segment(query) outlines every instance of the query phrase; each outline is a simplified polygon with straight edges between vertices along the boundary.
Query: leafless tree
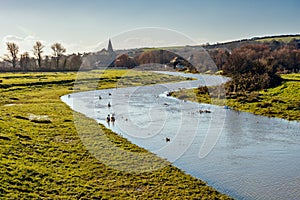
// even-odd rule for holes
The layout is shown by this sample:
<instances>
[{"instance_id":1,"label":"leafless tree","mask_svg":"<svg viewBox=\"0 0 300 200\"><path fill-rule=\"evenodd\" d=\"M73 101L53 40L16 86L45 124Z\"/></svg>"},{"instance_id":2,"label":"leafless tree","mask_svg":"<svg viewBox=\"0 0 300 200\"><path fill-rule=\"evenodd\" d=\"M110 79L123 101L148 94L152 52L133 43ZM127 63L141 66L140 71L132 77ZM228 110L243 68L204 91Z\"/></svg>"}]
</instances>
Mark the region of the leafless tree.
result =
<instances>
[{"instance_id":1,"label":"leafless tree","mask_svg":"<svg viewBox=\"0 0 300 200\"><path fill-rule=\"evenodd\" d=\"M51 48L53 51L53 55L56 59L56 67L58 70L59 66L59 61L61 57L66 51L66 49L59 43L54 43L51 47Z\"/></svg>"},{"instance_id":2,"label":"leafless tree","mask_svg":"<svg viewBox=\"0 0 300 200\"><path fill-rule=\"evenodd\" d=\"M25 71L28 69L29 62L30 64L30 59L29 54L28 52L24 52L21 56L20 61L20 65L24 72Z\"/></svg>"},{"instance_id":3,"label":"leafless tree","mask_svg":"<svg viewBox=\"0 0 300 200\"><path fill-rule=\"evenodd\" d=\"M42 56L44 45L39 41L38 40L34 46L33 45L33 50L34 54L36 57L38 61L38 65L40 69L41 68L42 60Z\"/></svg>"},{"instance_id":4,"label":"leafless tree","mask_svg":"<svg viewBox=\"0 0 300 200\"><path fill-rule=\"evenodd\" d=\"M13 66L13 68L15 68L17 64L18 58L17 60L17 55L19 51L19 47L16 43L10 42L8 42L6 43L8 52L9 52L7 56L6 54L4 60L11 63Z\"/></svg>"}]
</instances>

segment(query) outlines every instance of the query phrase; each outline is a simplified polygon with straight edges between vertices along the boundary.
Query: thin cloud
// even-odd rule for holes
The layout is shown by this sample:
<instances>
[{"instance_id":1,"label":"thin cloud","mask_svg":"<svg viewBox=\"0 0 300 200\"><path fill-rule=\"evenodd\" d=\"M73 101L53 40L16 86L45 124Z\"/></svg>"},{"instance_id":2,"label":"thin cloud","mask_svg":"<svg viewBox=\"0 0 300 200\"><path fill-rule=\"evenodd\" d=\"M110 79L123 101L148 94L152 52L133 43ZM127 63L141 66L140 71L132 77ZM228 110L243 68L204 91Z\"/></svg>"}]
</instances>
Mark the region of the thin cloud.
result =
<instances>
[{"instance_id":1,"label":"thin cloud","mask_svg":"<svg viewBox=\"0 0 300 200\"><path fill-rule=\"evenodd\" d=\"M2 41L4 42L2 43L11 42L23 42L24 40L24 38L13 35L8 35L4 37Z\"/></svg>"}]
</instances>

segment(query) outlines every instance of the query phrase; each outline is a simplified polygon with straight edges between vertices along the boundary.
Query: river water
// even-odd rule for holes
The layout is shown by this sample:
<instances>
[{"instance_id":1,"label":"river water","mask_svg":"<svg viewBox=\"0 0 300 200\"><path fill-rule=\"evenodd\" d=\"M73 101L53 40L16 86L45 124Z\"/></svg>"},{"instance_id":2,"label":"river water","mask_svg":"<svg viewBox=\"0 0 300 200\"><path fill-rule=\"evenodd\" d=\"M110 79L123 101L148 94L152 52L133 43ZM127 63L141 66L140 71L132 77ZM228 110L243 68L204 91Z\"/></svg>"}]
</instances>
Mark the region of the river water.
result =
<instances>
[{"instance_id":1,"label":"river water","mask_svg":"<svg viewBox=\"0 0 300 200\"><path fill-rule=\"evenodd\" d=\"M180 75L189 77L198 78L198 80L180 82L139 87L121 88L75 93L60 98L74 110L96 120L134 143L172 162L175 166L192 175L205 181L216 189L237 199L300 199L300 123L276 118L270 118L243 112L237 112L224 107L179 100L166 95L168 91L177 90L183 88L194 88L200 85L218 85L226 81L226 78L219 76L200 75L169 72L163 72L173 75ZM115 123L107 123L106 118L108 114L114 115L116 119ZM210 112L200 114L199 110ZM112 107L107 107L109 102ZM166 142L167 137L170 141Z\"/></svg>"}]
</instances>

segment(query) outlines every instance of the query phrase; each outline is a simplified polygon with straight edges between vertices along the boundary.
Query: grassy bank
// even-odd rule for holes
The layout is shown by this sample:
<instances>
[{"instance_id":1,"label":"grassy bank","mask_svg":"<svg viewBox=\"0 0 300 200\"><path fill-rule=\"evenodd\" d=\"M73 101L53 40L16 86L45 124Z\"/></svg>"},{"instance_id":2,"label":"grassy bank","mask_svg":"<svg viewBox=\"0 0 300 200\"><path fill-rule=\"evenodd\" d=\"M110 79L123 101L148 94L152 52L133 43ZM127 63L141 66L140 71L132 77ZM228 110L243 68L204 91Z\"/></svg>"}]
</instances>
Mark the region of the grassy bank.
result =
<instances>
[{"instance_id":1,"label":"grassy bank","mask_svg":"<svg viewBox=\"0 0 300 200\"><path fill-rule=\"evenodd\" d=\"M286 74L288 75L281 75L284 80L280 86L266 90L257 92L246 93L241 93L231 94L226 97L226 105L234 109L238 110L271 117L277 117L289 120L296 120L300 121L300 74ZM214 94L212 95L199 91L199 89L191 89L189 90L183 90L176 92L172 93L172 95L178 98L193 101L205 103L219 104L218 100L214 98Z\"/></svg>"},{"instance_id":2,"label":"grassy bank","mask_svg":"<svg viewBox=\"0 0 300 200\"><path fill-rule=\"evenodd\" d=\"M116 168L106 165L93 157L83 144L74 124L73 111L58 98L72 91L74 82L78 74L73 73L44 73L16 74L9 73L0 75L1 84L0 109L0 198L9 199L27 199L31 198L70 199L123 199L127 198L135 199L228 199L228 197L219 193L200 180L194 178L171 165L167 161L163 160L131 143L92 120L76 112L76 119L89 125L86 134L92 134L100 129L104 131L105 137L122 149L131 152L141 152L141 156L145 158L145 162L155 165L163 163L164 167L154 171L135 174L117 170ZM138 80L144 80L143 84L173 81L179 79L165 75L140 74L142 72L119 70L107 70L96 73L83 72L79 75L80 81L77 81L76 89L81 91L91 89L97 79L97 87L102 88L114 87L117 83L120 87L132 85L139 85ZM94 137L104 137L99 134Z\"/></svg>"}]
</instances>

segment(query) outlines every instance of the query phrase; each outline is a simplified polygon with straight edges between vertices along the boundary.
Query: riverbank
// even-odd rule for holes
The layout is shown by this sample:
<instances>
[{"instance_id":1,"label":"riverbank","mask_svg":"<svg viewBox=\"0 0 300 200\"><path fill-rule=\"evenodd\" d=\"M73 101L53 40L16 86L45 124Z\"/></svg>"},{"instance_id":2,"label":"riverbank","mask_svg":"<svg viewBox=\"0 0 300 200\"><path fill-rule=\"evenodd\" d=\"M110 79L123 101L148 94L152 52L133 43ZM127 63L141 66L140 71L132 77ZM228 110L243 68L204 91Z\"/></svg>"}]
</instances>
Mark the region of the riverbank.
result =
<instances>
[{"instance_id":1,"label":"riverbank","mask_svg":"<svg viewBox=\"0 0 300 200\"><path fill-rule=\"evenodd\" d=\"M1 179L0 196L4 198L63 198L72 199L77 198L89 199L96 198L109 199L114 198L121 199L125 198L166 199L206 199L229 199L229 197L221 194L201 181L187 174L170 164L156 171L138 174L133 174L116 170L105 165L93 157L86 149L78 135L73 119L73 111L58 98L73 91L73 86L77 73L38 73L22 74L8 73L0 75L1 84L0 91L0 140L1 144L0 153L0 174ZM108 70L104 72L83 74L81 82L76 84L76 91L90 90L94 82L98 83L96 88L111 88L116 86L120 87L140 85L142 79L144 84L151 84L161 82L177 81L181 78L164 75L148 73L142 75L140 72L120 70ZM76 112L77 117L102 129L111 141L127 151L142 152L144 156L151 157L158 162L168 162L161 159L112 132L101 125L97 125L94 121Z\"/></svg>"},{"instance_id":2,"label":"riverbank","mask_svg":"<svg viewBox=\"0 0 300 200\"><path fill-rule=\"evenodd\" d=\"M284 81L280 86L263 91L253 92L247 94L243 93L239 93L233 94L226 96L226 100L225 104L230 108L236 110L253 113L259 115L271 117L276 117L285 119L290 120L296 120L300 121L300 79L300 74L287 74L282 76ZM174 97L184 100L194 101L201 103L218 104L219 101L205 91L197 89L192 89L176 91L171 93ZM223 101L221 101L221 105L225 105ZM210 91L214 91L213 87Z\"/></svg>"}]
</instances>

